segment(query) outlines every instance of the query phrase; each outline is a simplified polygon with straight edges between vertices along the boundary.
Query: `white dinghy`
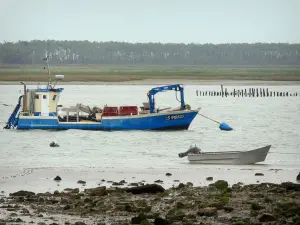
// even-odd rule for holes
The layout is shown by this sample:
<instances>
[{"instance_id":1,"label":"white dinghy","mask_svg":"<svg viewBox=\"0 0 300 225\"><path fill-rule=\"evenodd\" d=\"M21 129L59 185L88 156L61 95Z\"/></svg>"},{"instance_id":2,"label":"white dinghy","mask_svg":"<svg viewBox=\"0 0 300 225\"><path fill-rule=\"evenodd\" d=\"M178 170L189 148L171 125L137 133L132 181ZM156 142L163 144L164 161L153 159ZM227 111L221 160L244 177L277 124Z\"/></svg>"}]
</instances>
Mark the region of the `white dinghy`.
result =
<instances>
[{"instance_id":1,"label":"white dinghy","mask_svg":"<svg viewBox=\"0 0 300 225\"><path fill-rule=\"evenodd\" d=\"M256 163L265 161L265 159L271 147L271 145L270 145L263 147L252 150L246 151L233 151L211 152L201 152L201 149L195 146L191 146L187 151L183 153L179 153L179 157L182 158L186 156L187 156L190 163L207 164L241 164L239 165L246 164L254 164Z\"/></svg>"}]
</instances>

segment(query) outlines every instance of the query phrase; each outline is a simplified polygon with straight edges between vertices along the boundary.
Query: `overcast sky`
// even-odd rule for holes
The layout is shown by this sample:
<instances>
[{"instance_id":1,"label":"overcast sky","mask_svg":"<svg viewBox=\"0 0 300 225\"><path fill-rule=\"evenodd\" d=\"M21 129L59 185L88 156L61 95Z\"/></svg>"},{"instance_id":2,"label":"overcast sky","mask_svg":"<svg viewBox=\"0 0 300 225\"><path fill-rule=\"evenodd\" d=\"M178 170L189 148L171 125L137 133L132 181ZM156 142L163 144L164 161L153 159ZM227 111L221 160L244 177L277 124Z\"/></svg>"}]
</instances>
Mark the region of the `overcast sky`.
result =
<instances>
[{"instance_id":1,"label":"overcast sky","mask_svg":"<svg viewBox=\"0 0 300 225\"><path fill-rule=\"evenodd\" d=\"M73 40L108 41L143 42L210 43L275 42L300 43L300 0L105 0L0 0L0 42L9 41L40 39Z\"/></svg>"}]
</instances>

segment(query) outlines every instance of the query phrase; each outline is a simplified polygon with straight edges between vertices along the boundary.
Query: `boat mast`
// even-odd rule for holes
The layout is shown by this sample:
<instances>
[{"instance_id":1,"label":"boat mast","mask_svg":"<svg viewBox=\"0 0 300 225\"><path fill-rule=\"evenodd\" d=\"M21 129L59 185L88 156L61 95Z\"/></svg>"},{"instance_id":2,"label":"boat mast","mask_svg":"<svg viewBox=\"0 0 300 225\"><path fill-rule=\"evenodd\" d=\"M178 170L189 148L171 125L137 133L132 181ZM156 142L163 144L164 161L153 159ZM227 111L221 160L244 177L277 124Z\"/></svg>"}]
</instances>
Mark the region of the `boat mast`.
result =
<instances>
[{"instance_id":1,"label":"boat mast","mask_svg":"<svg viewBox=\"0 0 300 225\"><path fill-rule=\"evenodd\" d=\"M48 55L46 57L47 68L49 77L48 79L48 83L47 88L51 88L51 81L50 70L49 66Z\"/></svg>"},{"instance_id":2,"label":"boat mast","mask_svg":"<svg viewBox=\"0 0 300 225\"><path fill-rule=\"evenodd\" d=\"M45 56L44 60L46 60L48 73L49 76L48 81L47 88L51 88L51 80L50 71L48 54L47 46L47 42L45 39Z\"/></svg>"}]
</instances>

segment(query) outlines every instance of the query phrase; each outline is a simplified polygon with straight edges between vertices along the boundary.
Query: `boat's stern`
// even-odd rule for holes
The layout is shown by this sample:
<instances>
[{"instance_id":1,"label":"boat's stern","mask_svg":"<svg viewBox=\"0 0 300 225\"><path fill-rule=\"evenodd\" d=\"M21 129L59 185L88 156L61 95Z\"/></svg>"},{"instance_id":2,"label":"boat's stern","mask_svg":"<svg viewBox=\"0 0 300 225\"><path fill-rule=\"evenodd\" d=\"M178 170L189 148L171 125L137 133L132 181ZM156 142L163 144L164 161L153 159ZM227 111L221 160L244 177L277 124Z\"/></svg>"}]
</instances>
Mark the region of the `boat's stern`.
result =
<instances>
[{"instance_id":1,"label":"boat's stern","mask_svg":"<svg viewBox=\"0 0 300 225\"><path fill-rule=\"evenodd\" d=\"M18 103L15 108L8 120L7 125L3 128L10 129L8 128L27 129L33 129L37 128L41 129L56 126L58 125L57 112L57 104L59 99L60 93L64 90L61 88L55 88L50 85L44 88L27 89L25 83L21 82L24 86L24 94L19 97ZM20 100L23 98L23 101Z\"/></svg>"}]
</instances>

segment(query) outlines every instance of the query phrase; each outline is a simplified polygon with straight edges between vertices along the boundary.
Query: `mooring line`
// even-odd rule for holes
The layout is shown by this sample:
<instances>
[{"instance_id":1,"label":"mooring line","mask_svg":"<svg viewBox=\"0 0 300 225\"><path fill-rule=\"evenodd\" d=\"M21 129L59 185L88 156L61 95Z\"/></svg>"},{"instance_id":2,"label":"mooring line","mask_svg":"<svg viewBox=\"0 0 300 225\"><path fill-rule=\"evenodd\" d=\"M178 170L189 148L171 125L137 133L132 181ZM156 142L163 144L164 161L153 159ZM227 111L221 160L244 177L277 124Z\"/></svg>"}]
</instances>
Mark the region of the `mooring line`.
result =
<instances>
[{"instance_id":1,"label":"mooring line","mask_svg":"<svg viewBox=\"0 0 300 225\"><path fill-rule=\"evenodd\" d=\"M289 153L275 152L269 152L270 155L270 153L279 154L283 154L296 155L300 155L300 153Z\"/></svg>"}]
</instances>

